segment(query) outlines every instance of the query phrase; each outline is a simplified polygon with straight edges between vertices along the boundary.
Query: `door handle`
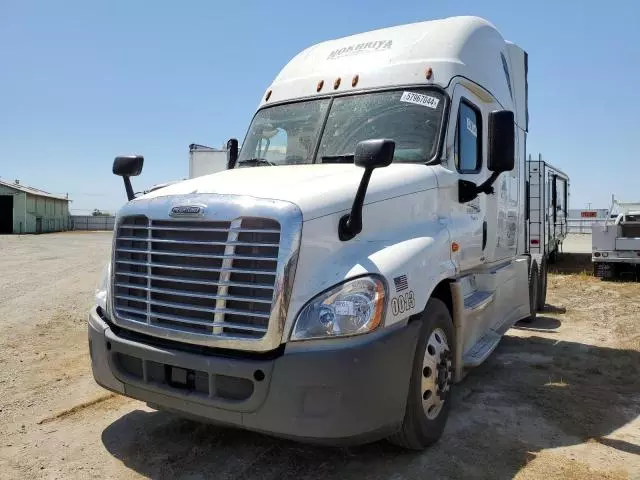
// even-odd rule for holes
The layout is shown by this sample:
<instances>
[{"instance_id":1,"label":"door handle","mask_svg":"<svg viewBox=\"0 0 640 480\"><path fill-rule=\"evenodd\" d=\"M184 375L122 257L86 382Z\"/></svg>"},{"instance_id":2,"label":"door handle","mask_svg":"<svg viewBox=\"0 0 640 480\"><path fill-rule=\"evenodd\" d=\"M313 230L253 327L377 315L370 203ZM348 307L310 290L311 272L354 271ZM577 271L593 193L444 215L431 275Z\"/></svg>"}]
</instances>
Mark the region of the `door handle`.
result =
<instances>
[{"instance_id":1,"label":"door handle","mask_svg":"<svg viewBox=\"0 0 640 480\"><path fill-rule=\"evenodd\" d=\"M485 219L483 222L483 233L482 246L482 250L484 250L486 246L487 240L487 222Z\"/></svg>"}]
</instances>

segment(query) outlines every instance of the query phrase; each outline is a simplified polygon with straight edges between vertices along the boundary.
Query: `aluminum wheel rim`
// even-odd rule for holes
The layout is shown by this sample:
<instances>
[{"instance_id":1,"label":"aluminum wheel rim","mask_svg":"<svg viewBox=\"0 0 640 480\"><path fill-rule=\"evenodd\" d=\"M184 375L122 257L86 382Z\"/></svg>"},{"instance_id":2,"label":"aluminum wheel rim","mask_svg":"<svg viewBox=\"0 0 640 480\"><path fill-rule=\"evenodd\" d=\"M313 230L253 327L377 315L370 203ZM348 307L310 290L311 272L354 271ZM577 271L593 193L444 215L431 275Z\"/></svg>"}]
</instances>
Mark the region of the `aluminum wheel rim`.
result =
<instances>
[{"instance_id":1,"label":"aluminum wheel rim","mask_svg":"<svg viewBox=\"0 0 640 480\"><path fill-rule=\"evenodd\" d=\"M422 370L421 392L423 409L426 416L429 420L435 419L441 411L451 384L451 353L445 333L442 329L436 328L431 332L425 348Z\"/></svg>"}]
</instances>

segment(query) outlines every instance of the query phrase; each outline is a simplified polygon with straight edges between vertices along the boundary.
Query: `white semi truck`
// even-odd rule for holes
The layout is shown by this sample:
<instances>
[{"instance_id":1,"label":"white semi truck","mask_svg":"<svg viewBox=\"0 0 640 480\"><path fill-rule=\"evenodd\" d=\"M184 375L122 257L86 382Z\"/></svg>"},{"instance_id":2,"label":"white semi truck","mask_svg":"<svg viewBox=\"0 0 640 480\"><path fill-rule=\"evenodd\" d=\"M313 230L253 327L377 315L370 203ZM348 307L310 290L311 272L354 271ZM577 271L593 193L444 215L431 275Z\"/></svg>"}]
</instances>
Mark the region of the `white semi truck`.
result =
<instances>
[{"instance_id":1,"label":"white semi truck","mask_svg":"<svg viewBox=\"0 0 640 480\"><path fill-rule=\"evenodd\" d=\"M619 202L613 197L610 212L616 211L619 213L609 215L603 226L595 223L592 227L592 260L594 268L594 275L599 278L610 279L621 277L640 281L640 202L634 203Z\"/></svg>"},{"instance_id":2,"label":"white semi truck","mask_svg":"<svg viewBox=\"0 0 640 480\"><path fill-rule=\"evenodd\" d=\"M517 321L536 317L542 254L531 252L525 236L526 214L527 54L517 45L505 41L493 25L477 17L458 17L387 28L317 44L294 56L266 90L238 154L237 141L228 142L228 170L171 185L135 198L129 178L141 172L142 157L117 157L112 170L124 178L129 201L118 213L111 256L89 317L89 341L94 378L101 386L159 408L210 421L307 441L331 443L363 443L386 437L407 448L422 449L441 437L450 408L450 388L490 355L504 333Z\"/></svg>"},{"instance_id":3,"label":"white semi truck","mask_svg":"<svg viewBox=\"0 0 640 480\"><path fill-rule=\"evenodd\" d=\"M568 232L569 176L563 172L542 159L541 154L536 161L530 157L527 162L528 176L527 192L529 217L528 218L526 235L530 253L537 255L539 259L539 274L540 278L538 296L538 309L544 308L546 300L547 268L549 263L554 263Z\"/></svg>"}]
</instances>

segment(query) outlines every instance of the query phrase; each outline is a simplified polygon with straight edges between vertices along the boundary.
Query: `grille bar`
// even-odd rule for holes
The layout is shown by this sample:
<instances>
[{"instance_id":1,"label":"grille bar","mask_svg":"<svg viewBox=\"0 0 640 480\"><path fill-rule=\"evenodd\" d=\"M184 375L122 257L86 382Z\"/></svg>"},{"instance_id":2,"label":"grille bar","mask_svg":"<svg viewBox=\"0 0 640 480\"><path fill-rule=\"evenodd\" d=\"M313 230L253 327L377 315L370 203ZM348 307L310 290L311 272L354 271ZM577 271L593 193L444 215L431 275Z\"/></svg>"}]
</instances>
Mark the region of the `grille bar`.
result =
<instances>
[{"instance_id":1,"label":"grille bar","mask_svg":"<svg viewBox=\"0 0 640 480\"><path fill-rule=\"evenodd\" d=\"M196 320L187 320L179 316L168 314L152 314L153 317L167 320L178 323L184 323L202 326L205 327L215 327L222 326L228 328L232 328L235 330L241 330L249 332L266 332L268 328L251 326L226 322L218 324L219 323ZM146 314L145 310L127 307L122 307L118 309L135 314L142 315ZM130 320L139 322L140 320L128 318Z\"/></svg>"},{"instance_id":2,"label":"grille bar","mask_svg":"<svg viewBox=\"0 0 640 480\"><path fill-rule=\"evenodd\" d=\"M277 247L278 243L258 243L234 241L228 242L211 241L185 240L165 239L157 238L151 238L147 241L154 243L167 243L176 244L199 245L211 246L212 245L225 246L229 245L234 246L257 247ZM146 240L138 237L121 236L118 240L139 242Z\"/></svg>"},{"instance_id":3,"label":"grille bar","mask_svg":"<svg viewBox=\"0 0 640 480\"><path fill-rule=\"evenodd\" d=\"M229 267L229 268L222 267L218 268L210 267L197 267L188 265L168 264L163 263L116 259L116 263L123 264L156 268L163 268L204 272L231 272L258 275L274 275L274 271L270 270L259 270L241 269ZM127 272L122 272L126 274Z\"/></svg>"},{"instance_id":4,"label":"grille bar","mask_svg":"<svg viewBox=\"0 0 640 480\"><path fill-rule=\"evenodd\" d=\"M190 220L151 220L141 215L126 216L118 226L114 246L114 272L113 295L116 318L174 332L180 332L183 339L187 335L226 337L242 333L242 338L260 339L267 334L276 291L276 279L278 268L281 232L279 222L268 218L241 217L232 221Z\"/></svg>"},{"instance_id":5,"label":"grille bar","mask_svg":"<svg viewBox=\"0 0 640 480\"><path fill-rule=\"evenodd\" d=\"M126 248L117 248L115 252L125 253L161 255L183 257L217 259L227 259L250 260L273 261L277 261L277 257L267 256L253 256L231 255L208 254L190 253L186 253L170 251L151 251L142 249Z\"/></svg>"},{"instance_id":6,"label":"grille bar","mask_svg":"<svg viewBox=\"0 0 640 480\"><path fill-rule=\"evenodd\" d=\"M271 284L251 283L231 282L224 282L218 281L218 282L195 280L181 277L150 275L134 272L114 272L118 275L124 275L135 278L148 279L160 281L167 281L181 283L200 285L217 286L225 286L243 288L266 289L273 290L274 286Z\"/></svg>"},{"instance_id":7,"label":"grille bar","mask_svg":"<svg viewBox=\"0 0 640 480\"><path fill-rule=\"evenodd\" d=\"M213 300L222 299L229 301L251 302L267 304L271 304L272 303L271 299L225 295L216 295L170 289L159 288L155 287L146 287L141 285L126 283L115 283L116 287L120 287L145 291L149 291L153 294L154 293L197 298L204 298Z\"/></svg>"},{"instance_id":8,"label":"grille bar","mask_svg":"<svg viewBox=\"0 0 640 480\"><path fill-rule=\"evenodd\" d=\"M203 232L208 232L227 233L229 232L246 233L279 234L281 230L273 229L260 229L238 228L231 228L227 229L221 228L210 228L200 227L196 228L190 227L188 231ZM149 230L147 229L158 231L184 231L185 227L155 227L153 226L149 227L131 224L121 224L120 227L123 228L138 230Z\"/></svg>"}]
</instances>

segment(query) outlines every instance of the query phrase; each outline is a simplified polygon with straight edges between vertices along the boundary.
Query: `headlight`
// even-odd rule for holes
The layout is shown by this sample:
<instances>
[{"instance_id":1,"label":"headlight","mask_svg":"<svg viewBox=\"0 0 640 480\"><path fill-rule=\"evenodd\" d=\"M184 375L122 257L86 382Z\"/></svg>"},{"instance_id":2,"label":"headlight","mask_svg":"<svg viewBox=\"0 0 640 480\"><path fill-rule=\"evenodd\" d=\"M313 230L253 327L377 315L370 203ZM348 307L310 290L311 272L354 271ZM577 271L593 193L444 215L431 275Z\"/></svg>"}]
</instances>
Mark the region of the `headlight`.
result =
<instances>
[{"instance_id":1,"label":"headlight","mask_svg":"<svg viewBox=\"0 0 640 480\"><path fill-rule=\"evenodd\" d=\"M316 338L336 337L363 334L376 329L381 324L384 307L385 291L384 283L379 279L374 277L362 277L346 282L316 297L304 307L297 317L290 340L306 340Z\"/></svg>"},{"instance_id":2,"label":"headlight","mask_svg":"<svg viewBox=\"0 0 640 480\"><path fill-rule=\"evenodd\" d=\"M95 292L95 299L96 305L100 307L106 314L107 310L107 303L110 278L111 270L111 260L105 266L102 272L100 280Z\"/></svg>"}]
</instances>

